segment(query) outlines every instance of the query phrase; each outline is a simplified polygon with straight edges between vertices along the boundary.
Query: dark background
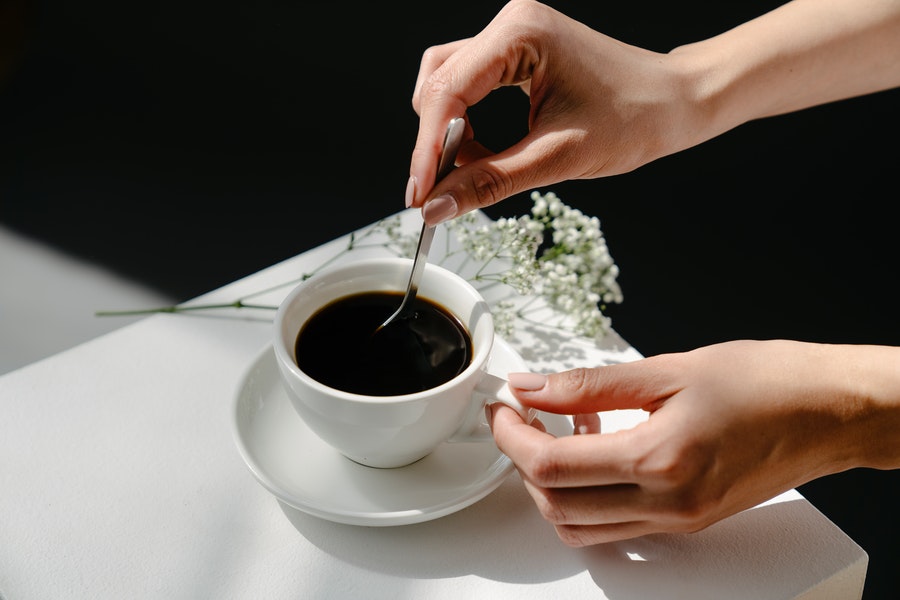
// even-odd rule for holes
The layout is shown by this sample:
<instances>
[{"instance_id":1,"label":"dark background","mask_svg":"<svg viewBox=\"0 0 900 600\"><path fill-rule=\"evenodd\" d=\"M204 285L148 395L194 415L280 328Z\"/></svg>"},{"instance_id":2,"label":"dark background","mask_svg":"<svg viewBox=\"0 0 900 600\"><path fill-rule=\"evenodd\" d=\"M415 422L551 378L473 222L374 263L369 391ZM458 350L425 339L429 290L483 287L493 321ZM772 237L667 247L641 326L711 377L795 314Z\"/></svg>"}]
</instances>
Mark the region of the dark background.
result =
<instances>
[{"instance_id":1,"label":"dark background","mask_svg":"<svg viewBox=\"0 0 900 600\"><path fill-rule=\"evenodd\" d=\"M303 3L298 2L162 1L146 5L108 0L0 0L0 222L184 301L400 210L418 121L410 103L419 60L426 46L476 34L504 3L466 0L446 6L361 2ZM625 302L608 310L616 330L644 355L683 350L735 338L789 338L812 341L900 344L895 292L898 256L893 209L896 205L900 93L895 90L747 124L707 143L617 177L551 186L565 202L599 218L620 272ZM802 486L799 491L870 553L865 600L893 597L900 583L896 567L900 473L858 469ZM619 40L660 51L716 34L782 3L776 1L730 2L634 0L617 4L576 1L548 3ZM524 131L527 104L518 90L498 91L470 113L484 142L499 147ZM493 217L522 215L531 204L524 193L486 211Z\"/></svg>"}]
</instances>

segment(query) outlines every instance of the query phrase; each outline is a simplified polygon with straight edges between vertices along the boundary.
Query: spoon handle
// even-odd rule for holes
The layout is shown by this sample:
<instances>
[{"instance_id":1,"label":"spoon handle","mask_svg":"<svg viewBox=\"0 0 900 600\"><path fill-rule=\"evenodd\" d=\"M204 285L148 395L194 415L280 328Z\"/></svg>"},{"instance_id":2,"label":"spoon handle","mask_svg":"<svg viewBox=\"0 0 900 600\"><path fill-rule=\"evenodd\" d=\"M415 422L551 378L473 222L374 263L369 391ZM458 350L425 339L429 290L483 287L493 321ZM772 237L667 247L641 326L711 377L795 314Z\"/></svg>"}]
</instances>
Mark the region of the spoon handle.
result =
<instances>
[{"instance_id":1,"label":"spoon handle","mask_svg":"<svg viewBox=\"0 0 900 600\"><path fill-rule=\"evenodd\" d=\"M435 232L435 226L429 226L423 223L418 242L412 270L406 292L400 306L380 327L383 327L404 313L411 305L412 301L416 296ZM463 118L459 117L451 120L448 125L444 138L442 150L435 182L440 181L453 168L456 156L461 145L465 122Z\"/></svg>"},{"instance_id":2,"label":"spoon handle","mask_svg":"<svg viewBox=\"0 0 900 600\"><path fill-rule=\"evenodd\" d=\"M460 147L465 126L465 122L462 117L458 117L451 120L448 125L443 142L442 151L439 162L435 183L441 181L454 167L456 156Z\"/></svg>"},{"instance_id":3,"label":"spoon handle","mask_svg":"<svg viewBox=\"0 0 900 600\"><path fill-rule=\"evenodd\" d=\"M435 226L428 226L423 223L418 242L416 254L406 292L398 312L402 313L415 297L418 291L419 284L435 233Z\"/></svg>"}]
</instances>

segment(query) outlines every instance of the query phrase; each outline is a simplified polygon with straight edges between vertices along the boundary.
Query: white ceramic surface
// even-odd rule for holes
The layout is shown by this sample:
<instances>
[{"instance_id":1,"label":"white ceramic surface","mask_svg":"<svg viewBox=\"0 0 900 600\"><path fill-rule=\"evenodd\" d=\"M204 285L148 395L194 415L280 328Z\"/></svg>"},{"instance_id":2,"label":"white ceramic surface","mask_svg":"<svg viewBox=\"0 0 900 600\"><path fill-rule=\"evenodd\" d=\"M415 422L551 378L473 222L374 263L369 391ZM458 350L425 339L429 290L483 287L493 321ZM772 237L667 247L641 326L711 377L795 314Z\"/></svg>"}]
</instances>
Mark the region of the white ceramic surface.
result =
<instances>
[{"instance_id":1,"label":"white ceramic surface","mask_svg":"<svg viewBox=\"0 0 900 600\"><path fill-rule=\"evenodd\" d=\"M294 411L280 380L273 350L268 346L248 368L236 393L234 409L234 436L240 454L257 480L281 501L304 512L332 521L354 525L387 526L416 523L441 517L473 504L493 491L514 470L511 462L492 442L444 443L428 456L411 465L390 469L367 467L350 460L319 438ZM496 338L494 360L497 371L528 370L521 358L503 339Z\"/></svg>"}]
</instances>

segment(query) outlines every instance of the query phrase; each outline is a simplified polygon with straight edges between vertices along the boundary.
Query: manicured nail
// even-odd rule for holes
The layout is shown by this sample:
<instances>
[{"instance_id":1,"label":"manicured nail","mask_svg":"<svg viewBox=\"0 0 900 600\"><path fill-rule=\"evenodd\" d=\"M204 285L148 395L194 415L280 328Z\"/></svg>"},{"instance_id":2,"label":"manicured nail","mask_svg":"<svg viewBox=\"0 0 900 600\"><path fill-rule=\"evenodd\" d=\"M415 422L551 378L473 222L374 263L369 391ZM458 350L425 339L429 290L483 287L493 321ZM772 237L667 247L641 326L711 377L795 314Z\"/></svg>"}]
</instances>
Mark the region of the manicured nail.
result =
<instances>
[{"instance_id":1,"label":"manicured nail","mask_svg":"<svg viewBox=\"0 0 900 600\"><path fill-rule=\"evenodd\" d=\"M539 373L509 373L507 377L510 386L526 391L536 391L541 389L547 384L547 376Z\"/></svg>"},{"instance_id":2,"label":"manicured nail","mask_svg":"<svg viewBox=\"0 0 900 600\"><path fill-rule=\"evenodd\" d=\"M601 421L599 415L596 413L584 413L582 414L577 414L573 416L573 434L578 435L584 435L600 433L601 429Z\"/></svg>"},{"instance_id":3,"label":"manicured nail","mask_svg":"<svg viewBox=\"0 0 900 600\"><path fill-rule=\"evenodd\" d=\"M423 219L430 225L435 225L448 220L456 216L458 209L455 199L450 194L445 194L437 197L427 202L423 208Z\"/></svg>"},{"instance_id":4,"label":"manicured nail","mask_svg":"<svg viewBox=\"0 0 900 600\"><path fill-rule=\"evenodd\" d=\"M415 198L416 181L417 181L415 176L411 175L408 181L405 192L405 202L406 208L410 208L412 205Z\"/></svg>"}]
</instances>

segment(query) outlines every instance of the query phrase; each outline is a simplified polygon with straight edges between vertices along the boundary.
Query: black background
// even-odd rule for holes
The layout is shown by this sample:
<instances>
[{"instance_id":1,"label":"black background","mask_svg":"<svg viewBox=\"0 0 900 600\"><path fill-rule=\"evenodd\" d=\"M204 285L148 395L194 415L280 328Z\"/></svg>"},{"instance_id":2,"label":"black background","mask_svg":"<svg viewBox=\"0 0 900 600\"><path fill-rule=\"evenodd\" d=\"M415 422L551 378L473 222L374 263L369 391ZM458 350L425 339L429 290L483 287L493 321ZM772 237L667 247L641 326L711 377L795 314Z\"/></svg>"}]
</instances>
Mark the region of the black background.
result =
<instances>
[{"instance_id":1,"label":"black background","mask_svg":"<svg viewBox=\"0 0 900 600\"><path fill-rule=\"evenodd\" d=\"M2 223L184 300L215 288L400 210L417 126L410 95L424 48L477 33L504 3L466 0L449 6L361 2L303 3L298 2L162 1L146 5L108 0L0 0L0 219ZM728 339L771 338L900 345L896 306L897 258L895 220L900 94L894 90L744 125L704 144L617 177L551 186L565 202L600 218L613 256L620 267L625 302L608 310L616 330L644 355L684 350ZM896 570L898 473L858 469L801 486L800 491L870 554L865 600L892 597L900 585ZM634 0L626 3L548 2L569 15L623 41L660 51L721 32L782 3ZM527 104L518 90L499 91L470 112L483 142L499 147L524 131ZM493 217L522 215L531 204L524 193L486 211Z\"/></svg>"}]
</instances>

